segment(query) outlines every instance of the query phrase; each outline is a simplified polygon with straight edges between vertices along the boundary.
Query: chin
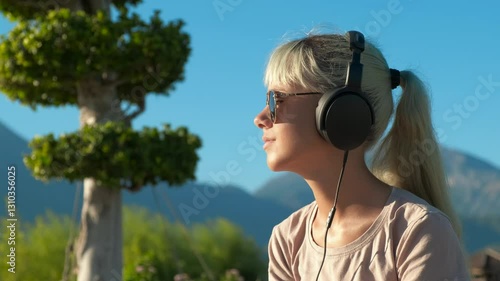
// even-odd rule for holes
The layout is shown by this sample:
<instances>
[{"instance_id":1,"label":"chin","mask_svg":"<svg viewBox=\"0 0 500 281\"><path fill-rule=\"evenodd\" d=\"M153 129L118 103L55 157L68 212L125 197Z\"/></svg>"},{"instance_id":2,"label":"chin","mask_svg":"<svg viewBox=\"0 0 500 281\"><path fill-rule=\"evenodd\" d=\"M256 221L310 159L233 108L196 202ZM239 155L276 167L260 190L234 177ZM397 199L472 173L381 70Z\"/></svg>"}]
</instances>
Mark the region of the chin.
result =
<instances>
[{"instance_id":1,"label":"chin","mask_svg":"<svg viewBox=\"0 0 500 281\"><path fill-rule=\"evenodd\" d=\"M276 172L282 171L282 169L280 169L280 165L278 165L275 161L271 161L268 159L267 163L268 167L271 171Z\"/></svg>"},{"instance_id":2,"label":"chin","mask_svg":"<svg viewBox=\"0 0 500 281\"><path fill-rule=\"evenodd\" d=\"M278 172L287 171L286 169L282 168L278 167L280 166L273 165L268 163L268 166L270 170L274 172Z\"/></svg>"},{"instance_id":3,"label":"chin","mask_svg":"<svg viewBox=\"0 0 500 281\"><path fill-rule=\"evenodd\" d=\"M274 172L290 171L294 170L291 167L290 163L292 162L292 158L290 157L286 157L280 156L282 157L277 157L277 155L268 155L267 160L267 164L270 170Z\"/></svg>"},{"instance_id":4,"label":"chin","mask_svg":"<svg viewBox=\"0 0 500 281\"><path fill-rule=\"evenodd\" d=\"M282 171L282 165L280 159L273 154L268 154L267 157L267 165L270 170L275 172Z\"/></svg>"}]
</instances>

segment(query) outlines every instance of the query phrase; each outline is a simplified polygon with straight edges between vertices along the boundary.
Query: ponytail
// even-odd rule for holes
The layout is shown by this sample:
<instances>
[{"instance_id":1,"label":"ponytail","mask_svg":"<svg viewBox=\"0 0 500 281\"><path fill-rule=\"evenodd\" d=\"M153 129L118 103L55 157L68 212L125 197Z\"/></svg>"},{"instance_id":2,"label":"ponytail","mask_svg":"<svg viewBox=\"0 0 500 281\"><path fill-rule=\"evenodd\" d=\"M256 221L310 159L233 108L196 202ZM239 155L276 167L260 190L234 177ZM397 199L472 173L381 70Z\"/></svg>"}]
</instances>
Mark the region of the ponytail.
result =
<instances>
[{"instance_id":1,"label":"ponytail","mask_svg":"<svg viewBox=\"0 0 500 281\"><path fill-rule=\"evenodd\" d=\"M396 109L393 126L374 153L373 162L373 173L380 179L388 184L402 188L411 192L440 210L448 216L458 236L461 237L461 229L459 221L451 203L439 146L435 136L431 120L430 105L426 87L416 75L409 71L401 71L401 86L403 90Z\"/></svg>"}]
</instances>

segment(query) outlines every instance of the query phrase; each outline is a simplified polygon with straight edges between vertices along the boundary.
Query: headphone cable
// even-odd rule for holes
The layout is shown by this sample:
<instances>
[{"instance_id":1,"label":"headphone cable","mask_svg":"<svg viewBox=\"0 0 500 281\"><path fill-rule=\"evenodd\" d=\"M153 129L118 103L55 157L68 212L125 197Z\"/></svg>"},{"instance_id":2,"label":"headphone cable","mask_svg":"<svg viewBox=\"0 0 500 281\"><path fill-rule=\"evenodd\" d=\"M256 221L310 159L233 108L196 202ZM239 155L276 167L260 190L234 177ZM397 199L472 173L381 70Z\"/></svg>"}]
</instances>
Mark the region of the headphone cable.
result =
<instances>
[{"instance_id":1,"label":"headphone cable","mask_svg":"<svg viewBox=\"0 0 500 281\"><path fill-rule=\"evenodd\" d=\"M329 213L326 223L326 228L324 240L324 249L322 261L316 278L316 281L318 281L326 256L327 246L327 241L328 231L331 226L336 210L336 206L337 204L340 186L343 176L345 167L347 162L348 155L348 151L347 149L344 153L344 155L343 162L339 178L336 190L335 198L333 206Z\"/></svg>"}]
</instances>

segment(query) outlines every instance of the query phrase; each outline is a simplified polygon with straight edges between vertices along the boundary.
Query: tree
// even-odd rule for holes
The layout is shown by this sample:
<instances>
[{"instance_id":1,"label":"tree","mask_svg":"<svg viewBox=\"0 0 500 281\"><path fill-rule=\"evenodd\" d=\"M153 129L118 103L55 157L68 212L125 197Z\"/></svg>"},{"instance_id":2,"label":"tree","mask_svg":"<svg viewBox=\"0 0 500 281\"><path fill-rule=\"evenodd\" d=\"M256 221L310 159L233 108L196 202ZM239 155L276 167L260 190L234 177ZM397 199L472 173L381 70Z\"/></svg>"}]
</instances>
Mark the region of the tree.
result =
<instances>
[{"instance_id":1,"label":"tree","mask_svg":"<svg viewBox=\"0 0 500 281\"><path fill-rule=\"evenodd\" d=\"M184 23L180 20L164 23L157 10L147 23L129 9L143 1L136 0L0 0L0 10L11 20L18 23L9 34L0 38L0 90L11 99L36 110L40 106L57 106L76 105L80 111L80 131L56 138L52 135L37 137L29 143L33 153L24 158L25 163L40 180L65 179L71 181L84 180L84 192L80 232L76 247L79 281L93 280L122 280L122 238L121 189L136 191L146 185L156 185L160 182L166 182L173 187L193 178L198 158L196 150L201 147L201 140L183 127L174 130L167 123L162 130L148 127L137 133L131 129L131 121L145 111L145 99L148 94L168 95L174 88L175 82L183 80L184 66L190 53L190 36L182 31Z\"/></svg>"}]
</instances>

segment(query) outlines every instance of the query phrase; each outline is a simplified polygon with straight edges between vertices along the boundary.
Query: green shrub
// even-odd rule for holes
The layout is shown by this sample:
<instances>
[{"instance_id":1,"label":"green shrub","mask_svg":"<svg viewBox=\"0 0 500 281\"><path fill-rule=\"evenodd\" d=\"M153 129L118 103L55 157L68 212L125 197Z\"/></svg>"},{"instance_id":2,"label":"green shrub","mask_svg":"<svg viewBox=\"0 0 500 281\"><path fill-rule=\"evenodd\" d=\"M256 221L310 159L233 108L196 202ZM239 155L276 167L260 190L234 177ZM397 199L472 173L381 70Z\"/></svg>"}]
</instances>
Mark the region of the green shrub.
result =
<instances>
[{"instance_id":1,"label":"green shrub","mask_svg":"<svg viewBox=\"0 0 500 281\"><path fill-rule=\"evenodd\" d=\"M124 271L125 281L148 281L173 280L176 276L180 279L183 273L192 278L187 280L210 280L207 275L211 274L217 280L238 280L235 273L237 272L246 280L254 280L265 277L266 271L266 266L263 260L261 251L254 241L246 237L241 230L225 219L219 219L210 221L205 224L194 224L189 231L183 228L181 224L165 221L159 214L151 214L143 209L129 208L125 210L125 225L135 225L124 233L124 250L125 266Z\"/></svg>"},{"instance_id":2,"label":"green shrub","mask_svg":"<svg viewBox=\"0 0 500 281\"><path fill-rule=\"evenodd\" d=\"M171 223L158 214L154 214L137 207L124 207L124 239L123 250L124 258L123 281L149 281L182 280L199 281L210 280L209 275L220 281L232 281L264 279L266 268L261 251L253 240L246 237L241 229L224 219L211 220L205 224L196 224L188 229L177 223ZM60 216L50 212L36 218L34 223L24 223L20 218L16 224L16 274L8 272L9 265L5 262L11 246L7 244L9 231L0 231L0 251L5 261L0 262L0 280L59 281L63 274L65 251L72 223L68 216ZM6 229L7 218L0 218L2 222L2 229ZM75 239L77 235L77 225L74 229ZM74 257L70 255L70 261L74 263ZM74 273L70 280L76 280Z\"/></svg>"}]
</instances>

